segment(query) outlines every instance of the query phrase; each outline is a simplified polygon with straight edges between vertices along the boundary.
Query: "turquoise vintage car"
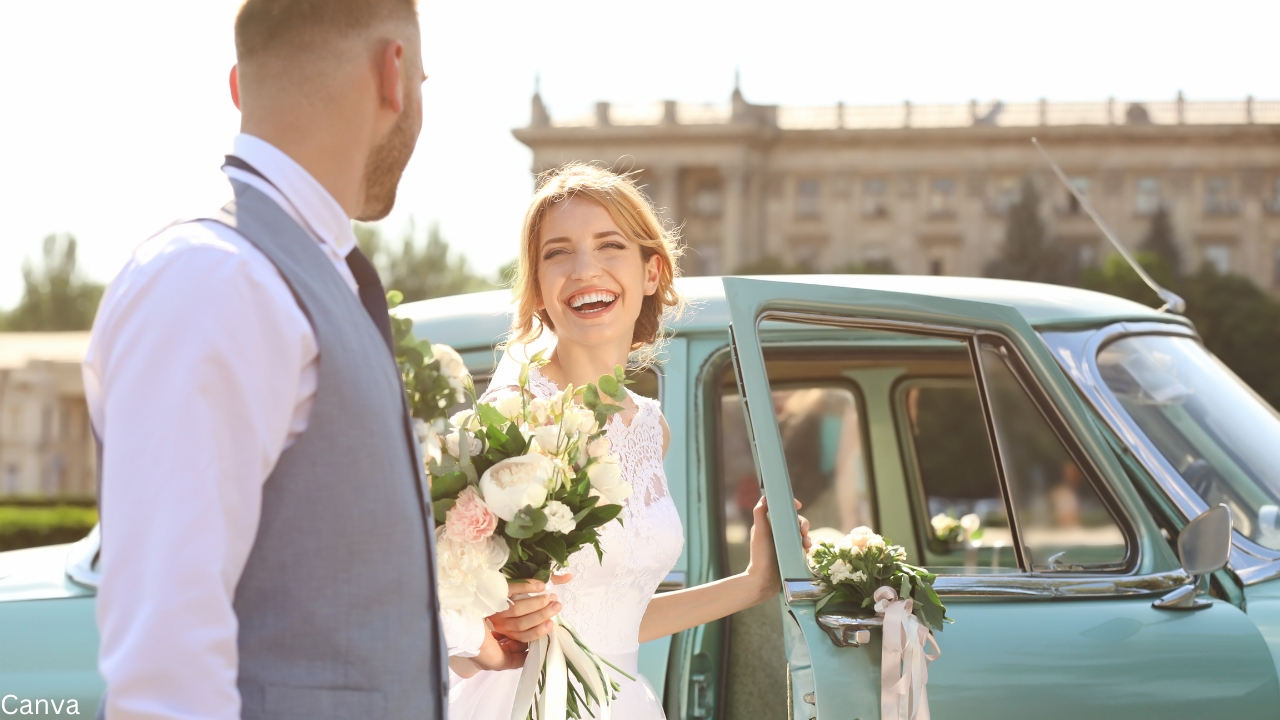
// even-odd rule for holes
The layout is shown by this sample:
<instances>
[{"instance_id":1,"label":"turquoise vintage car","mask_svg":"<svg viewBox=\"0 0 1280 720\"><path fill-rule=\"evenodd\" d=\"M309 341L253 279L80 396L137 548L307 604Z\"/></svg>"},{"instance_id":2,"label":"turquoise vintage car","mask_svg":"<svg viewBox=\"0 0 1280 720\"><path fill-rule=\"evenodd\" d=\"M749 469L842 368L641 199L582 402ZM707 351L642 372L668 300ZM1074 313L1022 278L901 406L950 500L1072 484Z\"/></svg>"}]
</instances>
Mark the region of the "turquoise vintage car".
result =
<instances>
[{"instance_id":1,"label":"turquoise vintage car","mask_svg":"<svg viewBox=\"0 0 1280 720\"><path fill-rule=\"evenodd\" d=\"M693 278L679 282L691 304L656 368L637 373L636 390L660 398L673 435L665 466L687 533L684 552L665 588L704 583L744 568L751 508L763 490L774 509L800 499L818 535L868 525L906 547L912 561L938 573L937 587L956 622L939 635L943 656L929 668L928 692L934 718L1088 718L1276 717L1280 706L1280 417L1204 349L1186 319L1112 297L1064 287L973 278L880 276L809 276L777 279ZM807 567L794 514L774 511L774 536L785 585L779 600L642 648L641 669L664 698L669 718L879 718L880 646L875 622L844 614L815 615L816 588ZM81 698L82 707L97 701L91 536L80 544L0 554L0 695ZM509 294L494 292L403 305L420 336L456 347L482 386L508 322ZM1221 524L1221 559L1206 565L1190 521L1225 504L1235 529ZM961 517L972 532L949 529Z\"/></svg>"}]
</instances>

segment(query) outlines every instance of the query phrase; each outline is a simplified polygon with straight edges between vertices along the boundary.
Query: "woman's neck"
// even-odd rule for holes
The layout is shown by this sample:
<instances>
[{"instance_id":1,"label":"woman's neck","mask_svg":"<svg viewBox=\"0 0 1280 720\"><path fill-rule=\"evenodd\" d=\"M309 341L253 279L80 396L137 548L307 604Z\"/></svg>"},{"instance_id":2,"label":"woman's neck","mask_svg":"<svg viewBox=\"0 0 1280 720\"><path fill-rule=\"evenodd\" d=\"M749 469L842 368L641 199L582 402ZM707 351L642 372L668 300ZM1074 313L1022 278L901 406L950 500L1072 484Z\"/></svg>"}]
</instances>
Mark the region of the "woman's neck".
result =
<instances>
[{"instance_id":1,"label":"woman's neck","mask_svg":"<svg viewBox=\"0 0 1280 720\"><path fill-rule=\"evenodd\" d=\"M544 374L562 388L571 382L576 388L597 382L602 375L611 375L616 365L626 365L630 348L626 345L615 348L604 346L585 346L559 341L554 350L547 366L543 368Z\"/></svg>"}]
</instances>

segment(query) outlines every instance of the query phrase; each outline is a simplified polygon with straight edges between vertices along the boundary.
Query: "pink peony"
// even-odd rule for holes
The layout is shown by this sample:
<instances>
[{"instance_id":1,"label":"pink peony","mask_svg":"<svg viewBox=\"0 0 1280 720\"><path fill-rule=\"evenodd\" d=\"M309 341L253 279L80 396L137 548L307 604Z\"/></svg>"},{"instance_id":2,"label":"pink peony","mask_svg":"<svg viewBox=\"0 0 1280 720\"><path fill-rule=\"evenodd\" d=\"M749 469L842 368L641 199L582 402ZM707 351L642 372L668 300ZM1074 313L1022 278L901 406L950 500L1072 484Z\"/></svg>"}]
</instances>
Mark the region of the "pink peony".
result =
<instances>
[{"instance_id":1,"label":"pink peony","mask_svg":"<svg viewBox=\"0 0 1280 720\"><path fill-rule=\"evenodd\" d=\"M490 537L496 529L497 518L490 510L473 487L469 486L462 491L453 507L447 512L446 527L448 534L455 539L467 542L478 542Z\"/></svg>"}]
</instances>

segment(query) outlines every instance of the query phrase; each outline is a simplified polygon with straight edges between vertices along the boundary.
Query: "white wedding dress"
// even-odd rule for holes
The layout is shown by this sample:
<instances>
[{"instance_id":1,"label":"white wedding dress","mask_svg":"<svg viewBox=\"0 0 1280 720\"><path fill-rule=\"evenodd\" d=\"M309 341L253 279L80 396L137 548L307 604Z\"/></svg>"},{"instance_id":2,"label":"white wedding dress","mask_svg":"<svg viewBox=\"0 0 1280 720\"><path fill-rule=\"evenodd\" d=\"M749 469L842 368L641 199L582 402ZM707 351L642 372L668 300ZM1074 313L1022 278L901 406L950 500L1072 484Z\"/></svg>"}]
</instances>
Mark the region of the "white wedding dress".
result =
<instances>
[{"instance_id":1,"label":"white wedding dress","mask_svg":"<svg viewBox=\"0 0 1280 720\"><path fill-rule=\"evenodd\" d=\"M604 557L601 563L590 546L571 556L568 570L574 578L565 585L551 586L563 604L562 616L570 622L590 648L636 679L632 681L619 676L620 692L610 709L613 720L663 720L662 700L638 671L639 629L644 612L660 583L673 568L683 548L683 527L667 486L663 463L663 435L659 402L632 394L638 410L627 424L617 415L610 418L605 430L620 461L623 477L634 489L620 516L622 523L612 522L602 528L601 541ZM452 687L449 714L451 720L509 720L521 670L482 672ZM561 391L536 369L531 372L530 391L535 397L548 398ZM503 362L482 401L496 391L517 389Z\"/></svg>"}]
</instances>

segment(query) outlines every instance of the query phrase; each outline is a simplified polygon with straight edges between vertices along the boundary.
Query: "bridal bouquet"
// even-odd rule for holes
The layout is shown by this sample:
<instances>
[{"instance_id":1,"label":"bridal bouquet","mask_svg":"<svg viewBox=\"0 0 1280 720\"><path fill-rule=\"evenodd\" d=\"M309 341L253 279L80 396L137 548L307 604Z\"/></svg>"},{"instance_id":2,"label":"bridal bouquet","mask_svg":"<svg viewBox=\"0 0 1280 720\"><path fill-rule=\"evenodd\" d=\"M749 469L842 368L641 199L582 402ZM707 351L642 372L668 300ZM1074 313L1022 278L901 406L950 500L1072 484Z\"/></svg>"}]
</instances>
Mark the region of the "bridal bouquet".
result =
<instances>
[{"instance_id":1,"label":"bridal bouquet","mask_svg":"<svg viewBox=\"0 0 1280 720\"><path fill-rule=\"evenodd\" d=\"M598 529L617 518L632 489L624 480L604 430L609 415L621 412L627 380L621 367L584 388L569 387L551 399L532 398L528 392L530 369L546 363L539 352L519 372L519 390L502 393L487 402L476 402L469 377L455 352L441 345L425 346L400 335L411 331L407 320L394 319L398 347L417 351L398 353L415 419L427 426L424 453L437 528L437 567L440 605L480 620L507 607L507 580L548 579L578 550L591 545L602 559ZM606 713L621 686L611 677L610 668L631 679L591 650L563 617L555 616L553 633L530 644L511 719L562 720L581 717L594 704ZM445 419L440 413L457 402L457 388L471 395L471 406Z\"/></svg>"},{"instance_id":2,"label":"bridal bouquet","mask_svg":"<svg viewBox=\"0 0 1280 720\"><path fill-rule=\"evenodd\" d=\"M920 717L927 720L928 708L925 690L928 663L941 655L932 632L942 630L942 624L951 621L933 586L936 575L906 563L906 550L864 527L857 527L839 541L821 540L810 549L809 564L826 593L815 606L819 612L829 605L852 606L854 614L883 616L881 720L896 720ZM932 644L935 652L931 655L925 651L926 644Z\"/></svg>"}]
</instances>

